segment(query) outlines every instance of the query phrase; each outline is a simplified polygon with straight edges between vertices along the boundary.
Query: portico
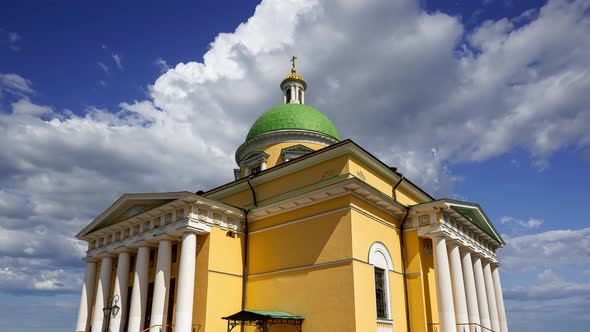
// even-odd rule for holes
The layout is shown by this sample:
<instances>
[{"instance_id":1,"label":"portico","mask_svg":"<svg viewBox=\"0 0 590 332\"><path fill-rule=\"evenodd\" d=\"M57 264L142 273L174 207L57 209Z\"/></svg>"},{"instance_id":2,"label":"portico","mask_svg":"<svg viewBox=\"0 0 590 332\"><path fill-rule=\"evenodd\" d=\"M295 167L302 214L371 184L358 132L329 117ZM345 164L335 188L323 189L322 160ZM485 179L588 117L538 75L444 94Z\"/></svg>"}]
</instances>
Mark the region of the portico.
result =
<instances>
[{"instance_id":1,"label":"portico","mask_svg":"<svg viewBox=\"0 0 590 332\"><path fill-rule=\"evenodd\" d=\"M79 234L78 238L86 240L90 244L86 259L87 267L78 316L76 331L102 332L108 321L110 331L115 332L129 331L140 332L152 327L168 331L189 332L193 330L193 299L195 284L196 256L199 250L197 236L209 234L214 227L233 234L242 232L243 212L239 209L186 192L177 193L125 195ZM103 308L112 304L106 301L111 298L117 298L120 311L115 315L104 317ZM173 259L177 268L174 277L178 280L175 290L171 290L171 268ZM176 295L172 302L169 298L172 292ZM174 317L174 324L167 317ZM156 200L162 204L155 205Z\"/></svg>"},{"instance_id":2,"label":"portico","mask_svg":"<svg viewBox=\"0 0 590 332\"><path fill-rule=\"evenodd\" d=\"M499 265L495 250L503 246L504 242L479 206L471 203L443 199L412 207L405 230L417 230L419 237L432 240L432 254L435 268L438 316L439 321L430 324L438 327L441 332L491 331L508 332L498 269Z\"/></svg>"}]
</instances>

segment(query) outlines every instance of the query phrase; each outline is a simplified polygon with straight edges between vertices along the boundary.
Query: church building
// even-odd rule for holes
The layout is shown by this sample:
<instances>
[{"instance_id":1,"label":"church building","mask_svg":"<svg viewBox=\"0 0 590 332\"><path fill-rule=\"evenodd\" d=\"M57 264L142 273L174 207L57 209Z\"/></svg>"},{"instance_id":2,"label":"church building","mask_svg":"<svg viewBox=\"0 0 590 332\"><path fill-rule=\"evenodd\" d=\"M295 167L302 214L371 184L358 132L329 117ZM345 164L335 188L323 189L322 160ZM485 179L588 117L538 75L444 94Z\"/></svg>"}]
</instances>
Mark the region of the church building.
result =
<instances>
[{"instance_id":1,"label":"church building","mask_svg":"<svg viewBox=\"0 0 590 332\"><path fill-rule=\"evenodd\" d=\"M508 332L496 252L505 243L479 204L432 196L350 139L342 139L332 122L318 110L305 104L307 84L296 71L294 58L291 72L280 84L284 102L262 114L254 123L236 153L235 181L204 191L155 192L123 195L81 231L76 237L87 242L86 269L75 331L150 332L170 331L179 332L303 332L353 331L364 332Z\"/></svg>"}]
</instances>

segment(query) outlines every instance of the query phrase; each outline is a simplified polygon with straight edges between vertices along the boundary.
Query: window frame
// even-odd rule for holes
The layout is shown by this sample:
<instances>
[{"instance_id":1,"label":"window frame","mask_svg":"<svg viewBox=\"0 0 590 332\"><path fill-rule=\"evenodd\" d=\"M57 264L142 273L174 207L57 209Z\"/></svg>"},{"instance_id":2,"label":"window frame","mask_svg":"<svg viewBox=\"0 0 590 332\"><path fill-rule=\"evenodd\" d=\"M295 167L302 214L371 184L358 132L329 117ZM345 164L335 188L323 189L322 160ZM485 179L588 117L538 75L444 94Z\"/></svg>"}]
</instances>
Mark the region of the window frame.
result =
<instances>
[{"instance_id":1,"label":"window frame","mask_svg":"<svg viewBox=\"0 0 590 332\"><path fill-rule=\"evenodd\" d=\"M371 245L369 252L368 263L374 267L373 280L373 287L375 287L375 299L376 319L381 320L392 320L391 290L390 284L389 272L393 272L393 264L391 256L388 250L384 244L377 241ZM385 302L385 309L386 317L379 317L377 310L377 296L375 268L378 268L384 271Z\"/></svg>"}]
</instances>

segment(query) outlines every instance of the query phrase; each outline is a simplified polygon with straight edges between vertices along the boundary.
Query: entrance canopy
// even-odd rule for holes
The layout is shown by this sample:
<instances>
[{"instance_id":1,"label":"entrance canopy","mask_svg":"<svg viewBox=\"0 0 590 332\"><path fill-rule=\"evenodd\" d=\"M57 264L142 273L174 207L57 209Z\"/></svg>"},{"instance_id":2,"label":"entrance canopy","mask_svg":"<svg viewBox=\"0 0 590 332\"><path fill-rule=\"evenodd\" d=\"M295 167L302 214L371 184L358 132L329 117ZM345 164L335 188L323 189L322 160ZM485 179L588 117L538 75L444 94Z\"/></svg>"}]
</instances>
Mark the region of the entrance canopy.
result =
<instances>
[{"instance_id":1,"label":"entrance canopy","mask_svg":"<svg viewBox=\"0 0 590 332\"><path fill-rule=\"evenodd\" d=\"M228 332L232 331L234 327L241 325L254 326L262 332L269 332L272 325L292 325L297 331L302 332L302 324L304 317L289 313L280 311L258 310L244 310L226 317L221 318L228 321L228 326L227 330Z\"/></svg>"}]
</instances>

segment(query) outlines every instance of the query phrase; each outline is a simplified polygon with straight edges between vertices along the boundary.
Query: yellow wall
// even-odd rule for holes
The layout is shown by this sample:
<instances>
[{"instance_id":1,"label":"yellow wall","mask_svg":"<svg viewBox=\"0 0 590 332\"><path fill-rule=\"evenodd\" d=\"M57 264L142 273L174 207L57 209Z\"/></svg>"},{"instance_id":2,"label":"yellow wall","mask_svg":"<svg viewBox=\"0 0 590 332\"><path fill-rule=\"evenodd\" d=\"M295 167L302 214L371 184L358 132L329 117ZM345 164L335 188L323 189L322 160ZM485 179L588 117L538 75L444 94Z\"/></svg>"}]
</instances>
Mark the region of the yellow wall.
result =
<instances>
[{"instance_id":1,"label":"yellow wall","mask_svg":"<svg viewBox=\"0 0 590 332\"><path fill-rule=\"evenodd\" d=\"M197 256L197 271L195 279L195 304L193 308L193 324L200 328L199 332L208 331L224 331L227 323L220 318L238 312L241 308L242 289L243 243L243 235L238 235L234 238L226 236L226 231L213 226L209 235L200 237L205 240Z\"/></svg>"},{"instance_id":2,"label":"yellow wall","mask_svg":"<svg viewBox=\"0 0 590 332\"><path fill-rule=\"evenodd\" d=\"M355 331L354 304L354 285L352 267L350 261L339 264L280 273L264 276L249 278L248 287L248 309L277 310L291 312L305 317L303 325L303 331ZM278 327L270 332L294 331L292 327Z\"/></svg>"},{"instance_id":3,"label":"yellow wall","mask_svg":"<svg viewBox=\"0 0 590 332\"><path fill-rule=\"evenodd\" d=\"M427 301L424 287L422 269L422 258L420 252L421 242L415 230L413 231L406 231L404 235L404 245L406 252L406 276L408 291L408 303L410 310L410 323L412 331L427 331L426 302Z\"/></svg>"},{"instance_id":4,"label":"yellow wall","mask_svg":"<svg viewBox=\"0 0 590 332\"><path fill-rule=\"evenodd\" d=\"M376 242L380 242L387 248L392 258L394 272L388 272L391 298L390 297L392 318L395 331L406 331L405 296L403 278L402 274L403 270L402 265L399 231L393 228L401 222L389 215L385 220L378 217L383 214L381 210L369 204L361 204L360 200L355 198L354 206L361 208L364 213L352 211L352 223L353 257L359 261L355 261L355 290L356 310L357 330L376 330L376 317L374 279L374 267L369 264L369 252L372 245Z\"/></svg>"},{"instance_id":5,"label":"yellow wall","mask_svg":"<svg viewBox=\"0 0 590 332\"><path fill-rule=\"evenodd\" d=\"M293 190L317 183L342 174L348 173L348 156L341 156L298 171L263 183L260 182L260 178L256 178L252 180L256 193L259 205L263 205L265 200L287 192ZM218 199L224 202L236 206L245 207L249 206L253 203L251 190L247 186L244 190Z\"/></svg>"},{"instance_id":6,"label":"yellow wall","mask_svg":"<svg viewBox=\"0 0 590 332\"><path fill-rule=\"evenodd\" d=\"M395 331L407 331L405 291L400 233L401 220L354 195L346 195L313 205L249 222L249 261L246 308L250 309L287 311L305 317L304 331L376 331L376 316L373 266L367 264L370 246L378 240L386 246L392 256L394 271L389 272L392 314ZM206 331L222 331L228 324L219 318L240 311L241 291L241 264L243 245L242 240L227 238L222 230L211 230L208 269L226 273L208 272L207 280ZM264 176L253 179L259 207L288 197L281 194L310 186L340 175L353 175L390 197L395 184L350 155L343 155L263 183ZM427 323L438 322L432 257L424 249L426 242L418 237L415 231L405 232L408 304L412 331L427 331ZM219 199L224 202L238 206L247 207L253 203L250 188ZM297 143L287 143L265 147L264 151L272 156L269 167L278 161L281 149ZM398 188L396 194L400 203L407 205L419 203L418 199ZM292 327L282 328L273 326L272 332L292 331ZM302 198L306 194L297 192Z\"/></svg>"},{"instance_id":7,"label":"yellow wall","mask_svg":"<svg viewBox=\"0 0 590 332\"><path fill-rule=\"evenodd\" d=\"M349 172L356 177L366 182L391 198L393 196L392 191L396 183L389 180L384 177L378 172L369 167L355 157L350 157ZM417 198L406 192L404 192L399 186L396 189L397 200L406 206L416 204L421 202Z\"/></svg>"},{"instance_id":8,"label":"yellow wall","mask_svg":"<svg viewBox=\"0 0 590 332\"><path fill-rule=\"evenodd\" d=\"M340 211L326 215L312 218L285 226L272 229L250 235L249 268L249 273L253 274L334 261L351 257L351 233L349 211Z\"/></svg>"}]
</instances>

